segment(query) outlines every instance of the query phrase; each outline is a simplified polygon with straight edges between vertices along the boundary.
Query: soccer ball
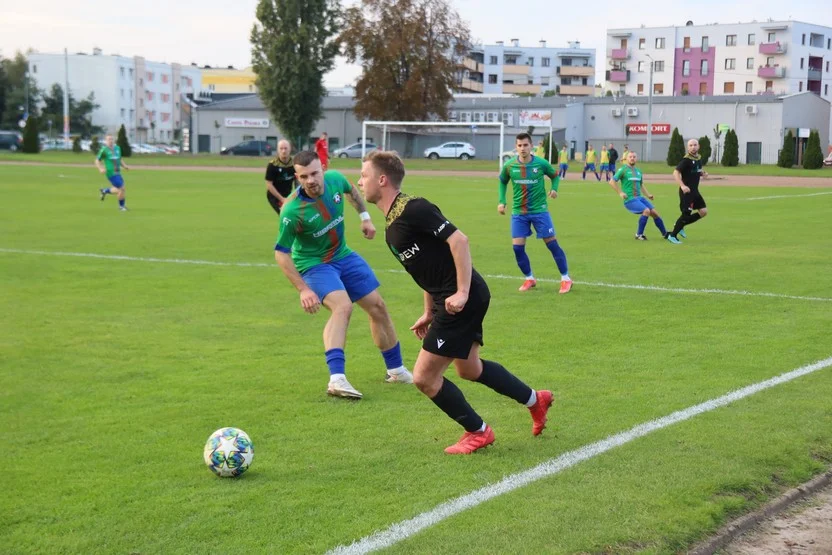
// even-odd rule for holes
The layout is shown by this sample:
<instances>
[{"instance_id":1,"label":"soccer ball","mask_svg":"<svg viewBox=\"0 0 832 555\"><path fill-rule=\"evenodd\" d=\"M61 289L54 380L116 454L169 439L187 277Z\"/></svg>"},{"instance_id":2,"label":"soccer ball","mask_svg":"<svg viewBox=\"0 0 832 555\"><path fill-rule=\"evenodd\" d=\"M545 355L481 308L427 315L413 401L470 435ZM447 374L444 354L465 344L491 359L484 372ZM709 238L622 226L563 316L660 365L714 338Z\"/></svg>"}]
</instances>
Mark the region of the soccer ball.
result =
<instances>
[{"instance_id":1,"label":"soccer ball","mask_svg":"<svg viewBox=\"0 0 832 555\"><path fill-rule=\"evenodd\" d=\"M216 431L209 437L204 449L204 460L209 469L220 477L235 477L244 473L250 467L254 454L253 445L248 435L242 430L227 426Z\"/></svg>"}]
</instances>

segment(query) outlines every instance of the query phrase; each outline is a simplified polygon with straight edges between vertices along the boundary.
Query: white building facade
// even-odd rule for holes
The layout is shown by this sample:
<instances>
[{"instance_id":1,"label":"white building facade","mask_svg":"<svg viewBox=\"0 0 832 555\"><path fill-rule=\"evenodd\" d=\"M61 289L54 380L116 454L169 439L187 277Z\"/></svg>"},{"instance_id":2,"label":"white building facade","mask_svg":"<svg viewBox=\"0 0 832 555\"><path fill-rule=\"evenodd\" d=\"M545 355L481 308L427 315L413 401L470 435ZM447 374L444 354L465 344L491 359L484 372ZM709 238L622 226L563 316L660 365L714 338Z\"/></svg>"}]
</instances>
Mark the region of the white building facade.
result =
<instances>
[{"instance_id":1,"label":"white building facade","mask_svg":"<svg viewBox=\"0 0 832 555\"><path fill-rule=\"evenodd\" d=\"M546 41L541 40L536 47L521 46L519 39L512 39L508 45L500 41L493 45L476 46L463 58L456 79L457 92L493 94L544 94L548 91L563 96L590 96L594 95L596 55L595 49L582 49L579 42L575 42L564 48L548 47Z\"/></svg>"},{"instance_id":2,"label":"white building facade","mask_svg":"<svg viewBox=\"0 0 832 555\"><path fill-rule=\"evenodd\" d=\"M143 57L127 57L116 55L104 55L97 49L91 54L61 54L31 53L28 57L30 74L39 88L49 91L55 82L63 88L68 80L70 92L76 100L84 99L92 92L99 107L92 115L93 124L105 128L106 133L115 134L123 124L130 139L137 142L157 141L170 143L184 126L182 118L182 95L199 91L201 87L201 71L196 67L146 61Z\"/></svg>"}]
</instances>

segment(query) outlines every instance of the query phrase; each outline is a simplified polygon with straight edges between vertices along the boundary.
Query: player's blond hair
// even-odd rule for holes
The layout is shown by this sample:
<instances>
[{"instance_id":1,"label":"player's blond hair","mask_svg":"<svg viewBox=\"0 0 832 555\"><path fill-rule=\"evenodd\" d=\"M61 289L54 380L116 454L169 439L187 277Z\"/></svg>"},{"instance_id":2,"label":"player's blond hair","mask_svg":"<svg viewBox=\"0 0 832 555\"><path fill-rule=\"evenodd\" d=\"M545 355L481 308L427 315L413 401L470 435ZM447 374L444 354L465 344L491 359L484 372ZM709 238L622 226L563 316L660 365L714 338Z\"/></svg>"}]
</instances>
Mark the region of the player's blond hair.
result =
<instances>
[{"instance_id":1,"label":"player's blond hair","mask_svg":"<svg viewBox=\"0 0 832 555\"><path fill-rule=\"evenodd\" d=\"M365 156L364 161L371 163L374 168L389 179L391 183L396 189L400 188L406 172L403 162L396 151L390 151L374 150Z\"/></svg>"}]
</instances>

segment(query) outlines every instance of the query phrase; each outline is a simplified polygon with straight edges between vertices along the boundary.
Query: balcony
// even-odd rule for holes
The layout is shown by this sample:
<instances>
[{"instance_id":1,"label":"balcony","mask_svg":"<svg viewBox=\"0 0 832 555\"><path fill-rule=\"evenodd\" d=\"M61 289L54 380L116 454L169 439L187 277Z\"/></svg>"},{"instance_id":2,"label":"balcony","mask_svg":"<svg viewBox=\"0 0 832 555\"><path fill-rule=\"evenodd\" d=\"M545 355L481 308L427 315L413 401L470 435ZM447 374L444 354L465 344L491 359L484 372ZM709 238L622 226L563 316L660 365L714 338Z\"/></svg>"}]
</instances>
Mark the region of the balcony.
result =
<instances>
[{"instance_id":1,"label":"balcony","mask_svg":"<svg viewBox=\"0 0 832 555\"><path fill-rule=\"evenodd\" d=\"M526 65L512 65L508 64L502 66L503 74L504 76L511 75L524 76L528 76L530 72L530 67Z\"/></svg>"},{"instance_id":2,"label":"balcony","mask_svg":"<svg viewBox=\"0 0 832 555\"><path fill-rule=\"evenodd\" d=\"M822 80L822 70L820 69L809 68L808 73L808 80L813 81L818 81Z\"/></svg>"},{"instance_id":3,"label":"balcony","mask_svg":"<svg viewBox=\"0 0 832 555\"><path fill-rule=\"evenodd\" d=\"M625 83L629 82L630 76L630 70L607 70L606 73L606 81L616 83Z\"/></svg>"},{"instance_id":4,"label":"balcony","mask_svg":"<svg viewBox=\"0 0 832 555\"><path fill-rule=\"evenodd\" d=\"M506 94L541 94L541 85L537 85L509 84L503 84L502 87L503 91L502 92Z\"/></svg>"},{"instance_id":5,"label":"balcony","mask_svg":"<svg viewBox=\"0 0 832 555\"><path fill-rule=\"evenodd\" d=\"M785 68L777 66L773 67L758 67L758 77L767 79L784 78L786 73Z\"/></svg>"},{"instance_id":6,"label":"balcony","mask_svg":"<svg viewBox=\"0 0 832 555\"><path fill-rule=\"evenodd\" d=\"M559 66L557 69L557 74L564 77L587 77L594 76L595 68L591 66Z\"/></svg>"},{"instance_id":7,"label":"balcony","mask_svg":"<svg viewBox=\"0 0 832 555\"><path fill-rule=\"evenodd\" d=\"M776 42L772 43L761 43L759 46L759 53L769 55L785 54L787 50L787 47L785 43Z\"/></svg>"},{"instance_id":8,"label":"balcony","mask_svg":"<svg viewBox=\"0 0 832 555\"><path fill-rule=\"evenodd\" d=\"M483 93L483 83L466 78L457 80L456 88L461 92L466 92Z\"/></svg>"},{"instance_id":9,"label":"balcony","mask_svg":"<svg viewBox=\"0 0 832 555\"><path fill-rule=\"evenodd\" d=\"M565 96L592 96L594 93L594 87L590 86L578 85L559 85L559 94Z\"/></svg>"},{"instance_id":10,"label":"balcony","mask_svg":"<svg viewBox=\"0 0 832 555\"><path fill-rule=\"evenodd\" d=\"M484 64L480 63L469 57L462 58L461 66L473 72L483 73L484 69Z\"/></svg>"},{"instance_id":11,"label":"balcony","mask_svg":"<svg viewBox=\"0 0 832 555\"><path fill-rule=\"evenodd\" d=\"M618 49L612 49L611 51L610 58L614 60L625 60L630 58L630 50L627 48L620 48Z\"/></svg>"}]
</instances>

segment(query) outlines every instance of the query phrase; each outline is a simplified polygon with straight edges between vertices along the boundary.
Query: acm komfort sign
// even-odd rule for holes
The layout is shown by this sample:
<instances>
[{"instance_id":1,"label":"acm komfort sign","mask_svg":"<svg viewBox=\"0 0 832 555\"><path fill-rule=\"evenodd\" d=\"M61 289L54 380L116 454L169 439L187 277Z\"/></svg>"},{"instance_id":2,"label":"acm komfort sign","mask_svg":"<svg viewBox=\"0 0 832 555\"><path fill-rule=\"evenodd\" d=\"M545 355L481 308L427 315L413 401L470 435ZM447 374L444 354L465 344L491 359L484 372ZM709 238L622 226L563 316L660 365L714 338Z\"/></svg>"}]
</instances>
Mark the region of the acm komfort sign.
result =
<instances>
[{"instance_id":1,"label":"acm komfort sign","mask_svg":"<svg viewBox=\"0 0 832 555\"><path fill-rule=\"evenodd\" d=\"M263 118L237 118L229 117L225 119L225 127L230 128L254 128L265 129L269 128L270 123L269 119Z\"/></svg>"}]
</instances>

